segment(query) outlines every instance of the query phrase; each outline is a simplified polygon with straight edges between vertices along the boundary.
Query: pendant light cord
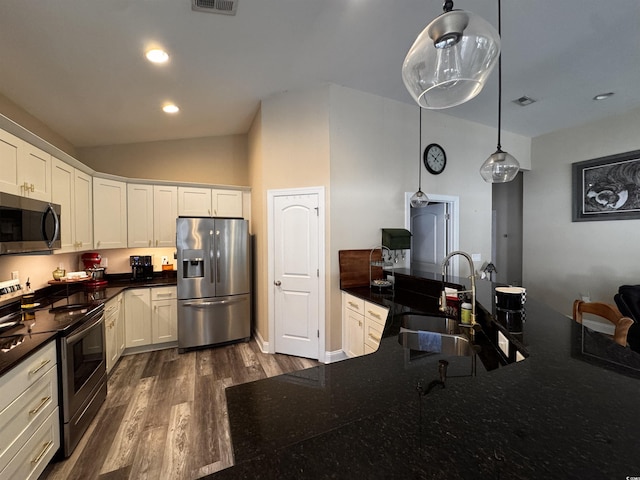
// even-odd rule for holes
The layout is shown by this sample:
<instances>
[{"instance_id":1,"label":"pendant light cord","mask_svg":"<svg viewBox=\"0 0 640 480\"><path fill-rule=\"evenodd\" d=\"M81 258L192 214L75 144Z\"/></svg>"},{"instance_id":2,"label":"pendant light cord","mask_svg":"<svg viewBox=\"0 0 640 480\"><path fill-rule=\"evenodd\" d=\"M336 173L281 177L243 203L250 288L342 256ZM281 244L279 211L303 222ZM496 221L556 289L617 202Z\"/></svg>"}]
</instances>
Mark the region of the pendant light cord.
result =
<instances>
[{"instance_id":1,"label":"pendant light cord","mask_svg":"<svg viewBox=\"0 0 640 480\"><path fill-rule=\"evenodd\" d=\"M501 60L502 56L502 46L498 59L498 125L497 150L500 151L501 149L501 115L502 93L502 64ZM501 28L501 0L498 0L498 33L502 43Z\"/></svg>"},{"instance_id":2,"label":"pendant light cord","mask_svg":"<svg viewBox=\"0 0 640 480\"><path fill-rule=\"evenodd\" d=\"M422 122L421 107L419 107L419 160L419 191L421 191L421 180L422 160L422 155L421 140Z\"/></svg>"}]
</instances>

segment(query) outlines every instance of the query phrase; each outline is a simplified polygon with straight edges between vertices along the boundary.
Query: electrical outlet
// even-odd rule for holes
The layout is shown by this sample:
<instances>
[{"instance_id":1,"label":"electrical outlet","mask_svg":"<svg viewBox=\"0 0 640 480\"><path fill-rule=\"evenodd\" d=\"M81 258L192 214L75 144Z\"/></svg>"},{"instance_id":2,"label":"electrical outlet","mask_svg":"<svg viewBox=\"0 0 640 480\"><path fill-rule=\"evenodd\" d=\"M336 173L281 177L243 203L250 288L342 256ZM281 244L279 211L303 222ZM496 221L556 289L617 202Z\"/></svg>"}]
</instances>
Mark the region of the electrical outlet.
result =
<instances>
[{"instance_id":1,"label":"electrical outlet","mask_svg":"<svg viewBox=\"0 0 640 480\"><path fill-rule=\"evenodd\" d=\"M161 256L161 264L164 265L168 264L168 256Z\"/></svg>"},{"instance_id":2,"label":"electrical outlet","mask_svg":"<svg viewBox=\"0 0 640 480\"><path fill-rule=\"evenodd\" d=\"M19 272L17 271L12 271L11 274L11 279L19 279Z\"/></svg>"},{"instance_id":3,"label":"electrical outlet","mask_svg":"<svg viewBox=\"0 0 640 480\"><path fill-rule=\"evenodd\" d=\"M107 266L108 268L108 258L106 257L102 257L101 260L101 266L106 268Z\"/></svg>"},{"instance_id":4,"label":"electrical outlet","mask_svg":"<svg viewBox=\"0 0 640 480\"><path fill-rule=\"evenodd\" d=\"M477 262L478 262L482 261L482 257L481 254L477 253L471 255L472 257L472 261Z\"/></svg>"}]
</instances>

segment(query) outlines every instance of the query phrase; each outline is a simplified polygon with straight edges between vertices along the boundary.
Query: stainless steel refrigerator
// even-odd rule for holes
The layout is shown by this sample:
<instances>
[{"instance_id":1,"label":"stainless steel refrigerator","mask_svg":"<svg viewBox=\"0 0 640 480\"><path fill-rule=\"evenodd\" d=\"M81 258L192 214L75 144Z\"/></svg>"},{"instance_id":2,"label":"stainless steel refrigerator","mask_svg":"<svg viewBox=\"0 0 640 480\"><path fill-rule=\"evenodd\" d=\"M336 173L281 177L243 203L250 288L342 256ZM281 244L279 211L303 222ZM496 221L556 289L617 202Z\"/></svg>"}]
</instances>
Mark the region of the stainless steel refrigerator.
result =
<instances>
[{"instance_id":1,"label":"stainless steel refrigerator","mask_svg":"<svg viewBox=\"0 0 640 480\"><path fill-rule=\"evenodd\" d=\"M178 349L182 352L186 349L218 344L249 338L251 325L251 288L250 241L247 221L240 219L207 218L195 217L178 217L177 222L177 249L178 337Z\"/></svg>"}]
</instances>

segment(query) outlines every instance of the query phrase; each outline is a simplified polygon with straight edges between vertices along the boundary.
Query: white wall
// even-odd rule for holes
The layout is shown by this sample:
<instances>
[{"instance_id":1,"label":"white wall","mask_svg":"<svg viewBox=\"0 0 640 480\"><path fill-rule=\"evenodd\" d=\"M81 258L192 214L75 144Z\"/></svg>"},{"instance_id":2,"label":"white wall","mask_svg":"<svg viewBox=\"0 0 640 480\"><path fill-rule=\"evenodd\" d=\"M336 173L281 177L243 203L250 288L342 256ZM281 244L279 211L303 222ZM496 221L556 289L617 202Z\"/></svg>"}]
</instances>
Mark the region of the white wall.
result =
<instances>
[{"instance_id":1,"label":"white wall","mask_svg":"<svg viewBox=\"0 0 640 480\"><path fill-rule=\"evenodd\" d=\"M439 112L423 110L422 148L429 143L439 143L447 153L447 167L442 174L435 176L428 173L420 161L418 132L419 126L418 107L339 86L331 85L330 90L331 172L330 186L331 194L331 286L332 305L330 314L333 325L340 314L338 251L345 249L366 249L381 244L381 228L404 228L404 192L415 192L418 187L418 164L422 170L422 190L428 194L455 195L460 197L460 248L470 253L481 253L483 260L489 257L491 250L491 185L484 182L479 173L480 166L496 148L496 129L455 118ZM503 132L503 148L515 156L524 168L530 168L530 139ZM334 344L339 340L334 336Z\"/></svg>"},{"instance_id":2,"label":"white wall","mask_svg":"<svg viewBox=\"0 0 640 480\"><path fill-rule=\"evenodd\" d=\"M591 300L611 302L620 284L640 284L640 220L572 222L571 163L640 149L640 108L626 114L541 136L532 140L532 171L524 174L524 283L531 295L544 301L562 313L571 314L573 300L581 293L590 292Z\"/></svg>"}]
</instances>

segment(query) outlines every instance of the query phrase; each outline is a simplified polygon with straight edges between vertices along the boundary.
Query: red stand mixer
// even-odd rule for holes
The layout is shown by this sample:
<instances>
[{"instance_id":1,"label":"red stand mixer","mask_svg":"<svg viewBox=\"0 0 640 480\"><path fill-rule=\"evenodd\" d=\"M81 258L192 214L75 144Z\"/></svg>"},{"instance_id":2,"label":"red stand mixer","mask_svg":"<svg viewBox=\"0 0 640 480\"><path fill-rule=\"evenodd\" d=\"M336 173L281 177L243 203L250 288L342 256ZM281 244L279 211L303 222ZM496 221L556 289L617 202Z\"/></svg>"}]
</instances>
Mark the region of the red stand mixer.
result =
<instances>
[{"instance_id":1,"label":"red stand mixer","mask_svg":"<svg viewBox=\"0 0 640 480\"><path fill-rule=\"evenodd\" d=\"M87 281L85 285L92 287L99 287L107 284L107 281L104 276L106 268L101 266L102 256L97 252L89 252L81 255L81 259L84 265L84 268L91 278L91 280Z\"/></svg>"}]
</instances>

